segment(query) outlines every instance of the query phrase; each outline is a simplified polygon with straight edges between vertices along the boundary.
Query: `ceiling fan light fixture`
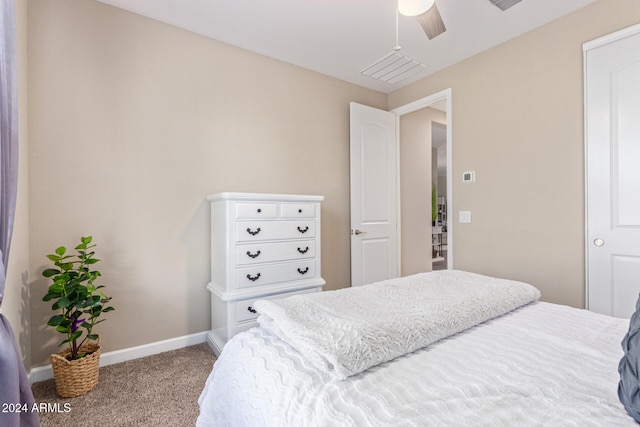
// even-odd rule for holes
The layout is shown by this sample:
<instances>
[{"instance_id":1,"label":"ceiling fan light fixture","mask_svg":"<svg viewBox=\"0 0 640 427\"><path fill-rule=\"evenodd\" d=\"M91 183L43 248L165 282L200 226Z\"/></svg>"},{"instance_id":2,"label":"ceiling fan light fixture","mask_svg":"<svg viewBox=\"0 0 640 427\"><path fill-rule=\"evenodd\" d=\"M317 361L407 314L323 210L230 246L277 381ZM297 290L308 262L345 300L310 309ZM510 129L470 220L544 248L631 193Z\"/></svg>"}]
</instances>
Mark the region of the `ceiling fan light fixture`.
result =
<instances>
[{"instance_id":1,"label":"ceiling fan light fixture","mask_svg":"<svg viewBox=\"0 0 640 427\"><path fill-rule=\"evenodd\" d=\"M407 16L417 16L425 12L431 8L434 4L436 0L398 0L398 10L400 14Z\"/></svg>"}]
</instances>

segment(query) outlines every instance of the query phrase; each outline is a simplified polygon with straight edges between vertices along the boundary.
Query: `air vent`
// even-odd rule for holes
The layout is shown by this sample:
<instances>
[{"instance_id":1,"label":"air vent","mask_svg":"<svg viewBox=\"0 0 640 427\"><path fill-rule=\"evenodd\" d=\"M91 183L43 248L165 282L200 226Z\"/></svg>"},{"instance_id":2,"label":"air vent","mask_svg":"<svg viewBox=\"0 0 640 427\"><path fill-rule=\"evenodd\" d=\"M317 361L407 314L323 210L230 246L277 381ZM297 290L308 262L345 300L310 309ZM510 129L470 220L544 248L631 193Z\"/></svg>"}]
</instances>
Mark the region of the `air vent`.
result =
<instances>
[{"instance_id":1,"label":"air vent","mask_svg":"<svg viewBox=\"0 0 640 427\"><path fill-rule=\"evenodd\" d=\"M509 8L522 1L523 0L489 0L491 3L499 8L503 11L504 11Z\"/></svg>"},{"instance_id":2,"label":"air vent","mask_svg":"<svg viewBox=\"0 0 640 427\"><path fill-rule=\"evenodd\" d=\"M360 71L361 74L390 84L394 84L411 76L419 72L426 70L427 66L414 59L402 54L398 51L394 51L386 56Z\"/></svg>"}]
</instances>

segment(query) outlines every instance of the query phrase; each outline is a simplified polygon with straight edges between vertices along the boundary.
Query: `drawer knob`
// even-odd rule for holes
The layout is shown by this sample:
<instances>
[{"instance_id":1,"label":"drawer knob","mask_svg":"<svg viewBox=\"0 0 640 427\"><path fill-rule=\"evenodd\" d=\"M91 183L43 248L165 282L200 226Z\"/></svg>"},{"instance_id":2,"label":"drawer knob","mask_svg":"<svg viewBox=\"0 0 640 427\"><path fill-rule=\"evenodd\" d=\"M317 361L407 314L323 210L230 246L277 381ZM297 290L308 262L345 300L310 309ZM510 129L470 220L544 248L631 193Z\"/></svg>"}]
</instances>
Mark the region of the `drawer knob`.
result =
<instances>
[{"instance_id":1,"label":"drawer knob","mask_svg":"<svg viewBox=\"0 0 640 427\"><path fill-rule=\"evenodd\" d=\"M307 267L303 270L300 268L297 269L298 272L303 275L307 273L309 271L309 267Z\"/></svg>"},{"instance_id":2,"label":"drawer knob","mask_svg":"<svg viewBox=\"0 0 640 427\"><path fill-rule=\"evenodd\" d=\"M298 209L298 213L302 213L302 209Z\"/></svg>"},{"instance_id":3,"label":"drawer knob","mask_svg":"<svg viewBox=\"0 0 640 427\"><path fill-rule=\"evenodd\" d=\"M304 254L308 252L309 248L308 245L305 249L301 249L299 246L297 249L299 253Z\"/></svg>"},{"instance_id":4,"label":"drawer knob","mask_svg":"<svg viewBox=\"0 0 640 427\"><path fill-rule=\"evenodd\" d=\"M258 234L261 230L262 229L258 227L255 231L251 230L251 228L247 228L246 230L250 235L254 236Z\"/></svg>"},{"instance_id":5,"label":"drawer knob","mask_svg":"<svg viewBox=\"0 0 640 427\"><path fill-rule=\"evenodd\" d=\"M307 225L306 227L302 228L298 226L297 229L300 233L304 234L305 233L309 230L309 228Z\"/></svg>"},{"instance_id":6,"label":"drawer knob","mask_svg":"<svg viewBox=\"0 0 640 427\"><path fill-rule=\"evenodd\" d=\"M251 281L255 281L259 279L261 275L261 273L257 273L255 276L251 276L251 274L247 274L246 277Z\"/></svg>"},{"instance_id":7,"label":"drawer knob","mask_svg":"<svg viewBox=\"0 0 640 427\"><path fill-rule=\"evenodd\" d=\"M248 306L247 310L252 313L254 314L258 312L250 306Z\"/></svg>"},{"instance_id":8,"label":"drawer knob","mask_svg":"<svg viewBox=\"0 0 640 427\"><path fill-rule=\"evenodd\" d=\"M259 256L261 253L261 252L259 249L257 252L253 254L249 251L247 251L247 255L251 258L255 258Z\"/></svg>"},{"instance_id":9,"label":"drawer knob","mask_svg":"<svg viewBox=\"0 0 640 427\"><path fill-rule=\"evenodd\" d=\"M259 207L257 210L257 213L261 213L262 211L261 207L260 209Z\"/></svg>"}]
</instances>

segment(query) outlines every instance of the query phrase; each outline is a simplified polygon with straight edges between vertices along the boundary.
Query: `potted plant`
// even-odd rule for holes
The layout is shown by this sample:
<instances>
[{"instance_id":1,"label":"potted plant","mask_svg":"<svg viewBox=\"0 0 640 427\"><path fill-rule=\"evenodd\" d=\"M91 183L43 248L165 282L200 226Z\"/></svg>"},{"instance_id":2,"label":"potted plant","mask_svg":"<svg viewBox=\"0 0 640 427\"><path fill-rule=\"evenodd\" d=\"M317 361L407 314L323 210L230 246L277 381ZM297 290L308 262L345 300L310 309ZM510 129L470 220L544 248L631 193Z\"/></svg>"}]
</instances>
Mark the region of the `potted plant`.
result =
<instances>
[{"instance_id":1,"label":"potted plant","mask_svg":"<svg viewBox=\"0 0 640 427\"><path fill-rule=\"evenodd\" d=\"M58 313L49 318L48 324L67 337L58 345L68 347L59 353L51 355L51 360L57 392L60 397L77 397L90 391L97 385L100 351L99 335L93 332L94 326L104 320L97 320L102 314L115 309L107 305L112 299L99 290L105 286L93 284L101 276L100 272L91 268L99 261L95 256L93 249L96 245L92 244L92 236L80 238L81 243L75 247L76 254L67 254L67 249L63 246L58 247L53 254L46 255L48 259L53 262L54 267L45 269L42 275L52 281L42 301L53 301L52 310Z\"/></svg>"}]
</instances>

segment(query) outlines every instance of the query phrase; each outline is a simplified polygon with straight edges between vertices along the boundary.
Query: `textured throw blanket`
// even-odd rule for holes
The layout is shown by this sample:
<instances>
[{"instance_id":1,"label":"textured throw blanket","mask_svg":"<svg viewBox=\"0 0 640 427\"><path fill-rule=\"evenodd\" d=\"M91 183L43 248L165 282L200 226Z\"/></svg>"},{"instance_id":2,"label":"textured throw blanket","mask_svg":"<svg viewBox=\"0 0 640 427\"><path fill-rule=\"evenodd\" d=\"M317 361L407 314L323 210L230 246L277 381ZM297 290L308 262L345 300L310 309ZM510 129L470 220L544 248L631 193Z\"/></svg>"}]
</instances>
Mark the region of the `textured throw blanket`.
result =
<instances>
[{"instance_id":1,"label":"textured throw blanket","mask_svg":"<svg viewBox=\"0 0 640 427\"><path fill-rule=\"evenodd\" d=\"M344 379L377 365L409 353L536 300L540 297L540 291L525 283L501 279L460 271L445 270L388 280L364 286L317 293L298 295L278 300L259 300L254 306L260 314L258 321L262 327L269 328L303 355L312 365L336 379Z\"/></svg>"}]
</instances>

